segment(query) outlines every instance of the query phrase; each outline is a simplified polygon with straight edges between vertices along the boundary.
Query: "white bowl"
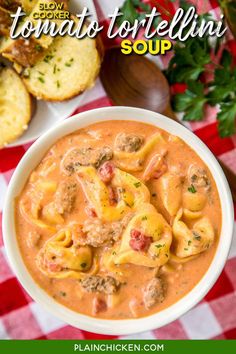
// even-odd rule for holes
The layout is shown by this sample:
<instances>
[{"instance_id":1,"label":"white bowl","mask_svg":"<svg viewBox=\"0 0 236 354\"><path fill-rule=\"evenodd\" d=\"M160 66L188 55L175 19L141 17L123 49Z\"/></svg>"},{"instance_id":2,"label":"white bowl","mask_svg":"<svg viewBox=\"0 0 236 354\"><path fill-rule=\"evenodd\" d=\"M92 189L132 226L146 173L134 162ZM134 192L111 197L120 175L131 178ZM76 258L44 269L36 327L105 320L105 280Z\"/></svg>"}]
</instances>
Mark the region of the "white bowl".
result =
<instances>
[{"instance_id":1,"label":"white bowl","mask_svg":"<svg viewBox=\"0 0 236 354\"><path fill-rule=\"evenodd\" d=\"M226 262L231 243L234 219L232 198L228 184L224 174L215 157L197 136L178 123L154 112L135 108L123 107L109 107L89 111L79 114L65 121L61 122L38 139L28 150L20 162L14 173L9 185L3 216L3 233L6 252L12 268L22 285L34 300L46 308L49 312L73 326L88 331L102 334L125 335L149 330L163 326L178 318L189 310L201 300L211 288L219 276ZM108 320L98 319L77 313L58 303L36 284L24 264L18 245L16 236L14 214L14 202L24 186L30 173L39 163L50 147L60 138L90 124L105 120L132 120L152 124L180 137L190 146L194 149L209 168L216 182L222 207L222 229L219 244L213 260L208 270L200 281L190 292L177 302L169 307L153 315L144 318L121 320Z\"/></svg>"}]
</instances>

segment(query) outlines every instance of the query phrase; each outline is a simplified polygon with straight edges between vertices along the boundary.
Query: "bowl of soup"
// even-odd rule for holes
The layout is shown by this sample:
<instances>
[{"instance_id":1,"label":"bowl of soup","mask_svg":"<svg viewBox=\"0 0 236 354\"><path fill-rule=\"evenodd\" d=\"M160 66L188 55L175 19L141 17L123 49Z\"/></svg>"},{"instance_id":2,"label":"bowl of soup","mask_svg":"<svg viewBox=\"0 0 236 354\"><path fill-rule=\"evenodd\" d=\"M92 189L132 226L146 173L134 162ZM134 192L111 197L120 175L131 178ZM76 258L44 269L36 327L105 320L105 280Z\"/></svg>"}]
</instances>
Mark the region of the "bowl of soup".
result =
<instances>
[{"instance_id":1,"label":"bowl of soup","mask_svg":"<svg viewBox=\"0 0 236 354\"><path fill-rule=\"evenodd\" d=\"M81 113L61 123L39 138L27 151L14 173L9 186L3 216L4 243L9 261L18 279L31 297L54 315L71 325L88 331L105 334L130 334L163 326L176 319L197 304L211 288L223 269L230 247L234 220L231 194L225 177L216 159L204 144L191 132L181 125L157 113L140 109L125 107L108 107Z\"/></svg>"}]
</instances>

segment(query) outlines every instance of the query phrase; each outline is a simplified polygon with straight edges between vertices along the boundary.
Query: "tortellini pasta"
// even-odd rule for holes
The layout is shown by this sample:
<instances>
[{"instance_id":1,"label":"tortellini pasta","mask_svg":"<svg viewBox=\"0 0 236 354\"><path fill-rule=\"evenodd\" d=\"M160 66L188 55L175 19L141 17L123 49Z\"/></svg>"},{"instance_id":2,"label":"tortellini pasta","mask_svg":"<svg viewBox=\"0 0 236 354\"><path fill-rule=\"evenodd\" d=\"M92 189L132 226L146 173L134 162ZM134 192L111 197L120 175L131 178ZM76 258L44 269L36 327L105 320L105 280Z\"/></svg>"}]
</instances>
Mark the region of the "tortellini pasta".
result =
<instances>
[{"instance_id":1,"label":"tortellini pasta","mask_svg":"<svg viewBox=\"0 0 236 354\"><path fill-rule=\"evenodd\" d=\"M24 217L29 223L38 227L45 230L55 233L56 229L53 225L59 224L63 224L64 220L62 216L58 213L55 206L53 202L43 206L42 200L50 194L54 195L56 191L57 187L57 183L52 180L47 180L41 177L36 181L32 172L30 180L31 187L28 193L30 196L30 200L25 199L20 201L20 209L21 213Z\"/></svg>"},{"instance_id":2,"label":"tortellini pasta","mask_svg":"<svg viewBox=\"0 0 236 354\"><path fill-rule=\"evenodd\" d=\"M126 204L127 205L136 210L142 204L150 201L150 193L147 187L138 179L132 175L117 168L115 170L114 177L112 181L112 185L117 188L121 188L120 193L121 198Z\"/></svg>"},{"instance_id":3,"label":"tortellini pasta","mask_svg":"<svg viewBox=\"0 0 236 354\"><path fill-rule=\"evenodd\" d=\"M36 205L27 205L27 203L23 200L21 200L19 204L19 207L21 214L28 223L32 225L48 231L54 233L56 232L56 228L53 226L41 220L40 221L39 215L40 205L37 204L37 208ZM32 209L33 207L33 211Z\"/></svg>"},{"instance_id":4,"label":"tortellini pasta","mask_svg":"<svg viewBox=\"0 0 236 354\"><path fill-rule=\"evenodd\" d=\"M184 210L180 209L174 221L173 226L173 233L175 248L175 253L178 257L182 258L191 256L196 255L208 249L212 244L214 240L214 230L211 223L207 217L204 217L195 222L192 228L190 228L181 220Z\"/></svg>"},{"instance_id":5,"label":"tortellini pasta","mask_svg":"<svg viewBox=\"0 0 236 354\"><path fill-rule=\"evenodd\" d=\"M191 184L195 187L202 190L209 191L211 187L211 185L207 172L204 167L200 166L197 164L191 164L188 171L188 175L189 183Z\"/></svg>"},{"instance_id":6,"label":"tortellini pasta","mask_svg":"<svg viewBox=\"0 0 236 354\"><path fill-rule=\"evenodd\" d=\"M45 193L55 193L57 188L57 183L53 181L43 180L38 180L36 184L36 188L40 191L44 192Z\"/></svg>"},{"instance_id":7,"label":"tortellini pasta","mask_svg":"<svg viewBox=\"0 0 236 354\"><path fill-rule=\"evenodd\" d=\"M114 154L114 155L117 166L127 171L141 171L143 168L143 163L145 159L145 158L148 154L153 148L154 146L158 144L163 147L166 146L166 142L163 137L160 133L156 133L151 137L141 149L135 152L116 151L115 149Z\"/></svg>"},{"instance_id":8,"label":"tortellini pasta","mask_svg":"<svg viewBox=\"0 0 236 354\"><path fill-rule=\"evenodd\" d=\"M172 233L170 227L161 214L156 211L155 207L150 204L143 204L130 221L125 231L124 231L119 249L113 253L113 263L118 264L130 263L150 267L158 267L166 263L169 258L169 252L172 239ZM139 230L152 239L152 241L146 252L134 251L130 245L131 233L130 232L135 229Z\"/></svg>"},{"instance_id":9,"label":"tortellini pasta","mask_svg":"<svg viewBox=\"0 0 236 354\"><path fill-rule=\"evenodd\" d=\"M85 274L88 275L88 273L84 273L91 269L93 261L92 252L91 248L88 246L79 247L74 245L72 239L70 230L62 230L57 234L50 238L44 245L39 252L37 256L36 261L37 265L41 272L50 277L55 278L68 278L68 277L81 279Z\"/></svg>"},{"instance_id":10,"label":"tortellini pasta","mask_svg":"<svg viewBox=\"0 0 236 354\"><path fill-rule=\"evenodd\" d=\"M90 166L82 166L78 168L78 177L80 182L89 201L95 210L98 217L102 220L108 222L119 220L124 217L126 213L136 209L139 205L150 201L150 193L147 187L138 179L128 173L116 168L115 167L114 176L111 182L111 186L117 188L119 195L119 200L116 206L110 205L109 196L109 191L105 183L103 183L94 167Z\"/></svg>"},{"instance_id":11,"label":"tortellini pasta","mask_svg":"<svg viewBox=\"0 0 236 354\"><path fill-rule=\"evenodd\" d=\"M206 204L207 198L205 193L194 190L194 193L187 191L183 192L183 177L177 174L171 172L167 172L162 176L158 179L157 184L158 191L163 205L170 217L174 217L182 206L184 210L183 212L184 216L188 219L196 219L202 216L202 211Z\"/></svg>"},{"instance_id":12,"label":"tortellini pasta","mask_svg":"<svg viewBox=\"0 0 236 354\"><path fill-rule=\"evenodd\" d=\"M182 200L182 188L183 190L181 176L167 172L160 178L159 179L157 185L158 191L164 207L171 217L176 216L177 212L181 206Z\"/></svg>"},{"instance_id":13,"label":"tortellini pasta","mask_svg":"<svg viewBox=\"0 0 236 354\"><path fill-rule=\"evenodd\" d=\"M64 220L62 216L58 212L55 206L55 204L56 203L52 202L43 207L42 211L42 215L46 221L52 224L63 224L64 222Z\"/></svg>"},{"instance_id":14,"label":"tortellini pasta","mask_svg":"<svg viewBox=\"0 0 236 354\"><path fill-rule=\"evenodd\" d=\"M188 209L185 209L184 207L183 212L183 216L188 220L192 220L200 218L202 215L202 211L194 212Z\"/></svg>"},{"instance_id":15,"label":"tortellini pasta","mask_svg":"<svg viewBox=\"0 0 236 354\"><path fill-rule=\"evenodd\" d=\"M193 212L197 212L201 211L204 207L206 203L206 195L202 193L197 192L193 193L189 192L185 192L183 195L183 207Z\"/></svg>"}]
</instances>

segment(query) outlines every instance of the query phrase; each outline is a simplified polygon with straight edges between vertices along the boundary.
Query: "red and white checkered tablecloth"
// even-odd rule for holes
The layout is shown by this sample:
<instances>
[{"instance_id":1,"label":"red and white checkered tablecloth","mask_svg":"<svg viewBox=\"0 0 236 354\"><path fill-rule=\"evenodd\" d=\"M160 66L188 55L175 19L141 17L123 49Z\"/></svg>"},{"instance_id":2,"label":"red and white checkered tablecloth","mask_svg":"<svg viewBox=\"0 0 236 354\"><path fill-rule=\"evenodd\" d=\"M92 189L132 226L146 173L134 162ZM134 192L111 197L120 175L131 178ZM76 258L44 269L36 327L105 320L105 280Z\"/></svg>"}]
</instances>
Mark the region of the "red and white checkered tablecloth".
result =
<instances>
[{"instance_id":1,"label":"red and white checkered tablecloth","mask_svg":"<svg viewBox=\"0 0 236 354\"><path fill-rule=\"evenodd\" d=\"M98 335L80 330L67 325L47 312L30 298L14 276L7 262L1 235L2 210L8 183L15 168L29 146L25 145L17 147L0 150L0 339L94 339L117 338L113 336ZM231 252L226 265L220 277L215 285L200 304L176 321L162 328L136 335L118 338L169 339L236 339L236 235L235 233ZM187 126L206 143L213 153L227 164L236 172L236 135L230 138L220 139L217 132L216 111L210 107L206 112L205 122L191 123ZM82 104L75 113L91 109L112 105L105 93L99 79L95 87L84 96ZM96 0L95 3L99 19L106 29L108 22L105 16L113 12L115 6L120 6L123 0ZM219 18L220 10L216 0L198 0L199 11L210 12L214 17ZM236 42L230 37L227 45L236 56ZM168 57L156 58L158 64L166 66ZM166 4L165 0L155 2Z\"/></svg>"}]
</instances>

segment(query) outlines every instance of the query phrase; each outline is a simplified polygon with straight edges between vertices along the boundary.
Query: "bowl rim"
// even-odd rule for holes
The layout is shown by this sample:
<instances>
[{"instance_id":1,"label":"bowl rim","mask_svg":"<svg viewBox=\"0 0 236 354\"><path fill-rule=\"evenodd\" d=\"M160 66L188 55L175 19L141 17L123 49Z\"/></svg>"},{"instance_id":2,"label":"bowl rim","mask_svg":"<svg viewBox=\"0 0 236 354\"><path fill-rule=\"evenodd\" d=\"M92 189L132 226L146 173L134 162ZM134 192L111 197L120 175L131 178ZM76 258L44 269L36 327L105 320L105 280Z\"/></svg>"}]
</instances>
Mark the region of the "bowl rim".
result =
<instances>
[{"instance_id":1,"label":"bowl rim","mask_svg":"<svg viewBox=\"0 0 236 354\"><path fill-rule=\"evenodd\" d=\"M234 224L234 211L232 197L227 180L217 160L208 148L200 139L184 126L158 113L139 108L115 106L95 109L77 114L59 123L34 142L22 158L14 172L9 184L3 212L3 237L6 253L12 270L23 287L37 303L41 305L50 313L67 323L80 329L100 334L115 335L127 335L159 328L175 320L195 306L204 297L214 284L222 271L227 259L231 244ZM132 319L112 320L96 318L78 313L57 302L36 283L25 266L16 237L14 207L15 197L19 194L26 182L30 173L38 164L51 146L60 138L89 125L106 120L130 120L142 122L156 126L180 137L192 148L207 165L213 176L216 183L220 199L222 212L222 227L219 242L213 259L207 271L191 291L175 303L165 309L150 316Z\"/></svg>"}]
</instances>

